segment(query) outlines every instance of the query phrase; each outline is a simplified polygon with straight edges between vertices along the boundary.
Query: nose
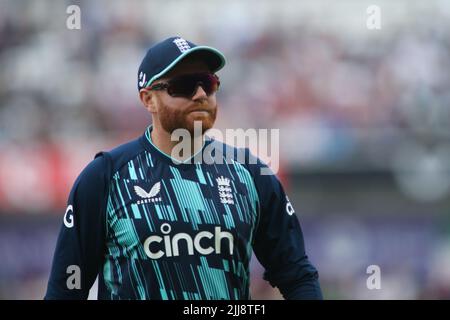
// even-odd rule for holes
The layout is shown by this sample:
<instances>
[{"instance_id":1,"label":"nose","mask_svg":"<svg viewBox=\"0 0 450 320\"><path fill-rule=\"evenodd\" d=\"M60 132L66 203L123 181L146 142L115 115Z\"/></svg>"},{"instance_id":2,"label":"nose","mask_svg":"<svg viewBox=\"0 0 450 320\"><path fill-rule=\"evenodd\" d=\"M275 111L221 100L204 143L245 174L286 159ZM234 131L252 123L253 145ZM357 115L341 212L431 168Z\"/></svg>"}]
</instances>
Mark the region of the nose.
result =
<instances>
[{"instance_id":1,"label":"nose","mask_svg":"<svg viewBox=\"0 0 450 320\"><path fill-rule=\"evenodd\" d=\"M206 92L205 91L202 86L202 84L198 85L198 86L194 95L192 98L192 100L198 100L196 99L206 98L207 96Z\"/></svg>"}]
</instances>

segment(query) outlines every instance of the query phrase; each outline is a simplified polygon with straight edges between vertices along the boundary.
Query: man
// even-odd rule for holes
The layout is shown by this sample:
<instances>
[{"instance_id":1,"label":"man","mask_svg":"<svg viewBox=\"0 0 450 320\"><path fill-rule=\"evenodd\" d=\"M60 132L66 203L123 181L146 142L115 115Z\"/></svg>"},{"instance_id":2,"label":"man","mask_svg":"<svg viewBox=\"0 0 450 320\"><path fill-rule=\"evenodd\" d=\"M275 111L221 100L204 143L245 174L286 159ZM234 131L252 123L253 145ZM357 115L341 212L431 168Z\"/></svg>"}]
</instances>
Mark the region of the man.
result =
<instances>
[{"instance_id":1,"label":"man","mask_svg":"<svg viewBox=\"0 0 450 320\"><path fill-rule=\"evenodd\" d=\"M107 152L101 153L83 170L71 190L63 225L59 236L45 299L85 299L98 274L99 282L98 299L250 299L249 284L249 265L252 249L266 270L264 278L279 289L286 299L322 299L317 272L305 254L302 232L294 210L275 175L261 175L261 169L268 169L266 165L250 155L247 149L233 149L233 158L225 157L231 146L206 138L205 131L213 127L217 111L216 92L221 84L215 73L225 65L225 58L217 49L197 45L178 37L171 37L157 44L149 49L138 70L138 87L141 101L152 116L153 123L141 137ZM174 152L177 142L170 138L177 129L184 129L191 134L195 133L195 122L203 124L199 135L191 137L188 148L179 153ZM240 151L245 152L245 161L240 161L236 155Z\"/></svg>"}]
</instances>

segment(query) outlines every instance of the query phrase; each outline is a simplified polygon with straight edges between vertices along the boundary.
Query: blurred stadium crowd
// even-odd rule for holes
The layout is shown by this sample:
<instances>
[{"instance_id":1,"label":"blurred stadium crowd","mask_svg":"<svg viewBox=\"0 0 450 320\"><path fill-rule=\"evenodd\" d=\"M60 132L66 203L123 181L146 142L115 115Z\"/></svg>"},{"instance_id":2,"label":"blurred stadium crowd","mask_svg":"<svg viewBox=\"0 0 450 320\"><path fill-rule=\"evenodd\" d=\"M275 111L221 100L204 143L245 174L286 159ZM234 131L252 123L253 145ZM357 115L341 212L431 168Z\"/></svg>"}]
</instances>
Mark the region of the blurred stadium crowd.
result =
<instances>
[{"instance_id":1,"label":"blurred stadium crowd","mask_svg":"<svg viewBox=\"0 0 450 320\"><path fill-rule=\"evenodd\" d=\"M179 35L194 42L219 48L227 56L228 64L219 74L222 85L217 97L220 106L217 128L279 128L282 176L303 226L309 255L319 269L325 298L406 298L450 298L450 4L446 1L378 1L382 14L382 30L371 31L365 28L367 1L232 1L220 5L212 1L60 1L0 1L0 251L3 261L0 265L0 298L42 298L57 234L68 193L76 176L96 153L141 134L151 119L139 102L136 88L137 68L149 45L171 35ZM383 274L381 290L367 290L366 285L366 267L371 264L379 265ZM259 279L261 267L253 261L255 298L280 298ZM82 30L67 30L66 6L76 4L81 7Z\"/></svg>"}]
</instances>

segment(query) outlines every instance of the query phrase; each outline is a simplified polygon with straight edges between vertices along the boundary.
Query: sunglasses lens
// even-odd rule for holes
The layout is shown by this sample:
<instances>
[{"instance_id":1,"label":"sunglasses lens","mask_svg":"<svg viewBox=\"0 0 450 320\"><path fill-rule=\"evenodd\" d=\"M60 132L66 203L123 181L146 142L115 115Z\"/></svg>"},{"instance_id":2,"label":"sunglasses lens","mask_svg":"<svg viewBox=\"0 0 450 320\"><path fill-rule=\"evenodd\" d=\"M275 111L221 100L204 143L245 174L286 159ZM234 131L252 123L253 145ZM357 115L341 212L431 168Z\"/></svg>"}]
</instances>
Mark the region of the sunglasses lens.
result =
<instances>
[{"instance_id":1,"label":"sunglasses lens","mask_svg":"<svg viewBox=\"0 0 450 320\"><path fill-rule=\"evenodd\" d=\"M217 76L213 74L205 73L200 74L192 74L184 75L174 78L169 81L168 93L172 96L175 97L179 96L184 97L188 97L190 98L196 93L198 86L201 86L207 95L211 95L213 93L218 90L220 83Z\"/></svg>"}]
</instances>

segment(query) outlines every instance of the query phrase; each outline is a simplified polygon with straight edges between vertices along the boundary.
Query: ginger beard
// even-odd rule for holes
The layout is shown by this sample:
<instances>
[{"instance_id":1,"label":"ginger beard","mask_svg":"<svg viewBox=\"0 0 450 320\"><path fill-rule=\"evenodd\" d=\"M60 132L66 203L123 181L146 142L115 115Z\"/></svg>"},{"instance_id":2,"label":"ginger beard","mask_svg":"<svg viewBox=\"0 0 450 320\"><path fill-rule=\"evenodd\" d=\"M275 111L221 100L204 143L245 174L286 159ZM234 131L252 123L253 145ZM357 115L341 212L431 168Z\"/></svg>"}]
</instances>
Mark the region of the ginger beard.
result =
<instances>
[{"instance_id":1,"label":"ginger beard","mask_svg":"<svg viewBox=\"0 0 450 320\"><path fill-rule=\"evenodd\" d=\"M167 132L171 134L177 129L182 128L188 130L191 135L194 135L194 121L200 121L202 124L202 135L208 130L212 128L215 122L217 114L217 103L214 98L214 103L210 103L207 99L201 105L195 104L185 108L181 108L176 106L170 106L166 104L161 99L159 100L158 119L162 128ZM202 111L193 111L200 109Z\"/></svg>"}]
</instances>

